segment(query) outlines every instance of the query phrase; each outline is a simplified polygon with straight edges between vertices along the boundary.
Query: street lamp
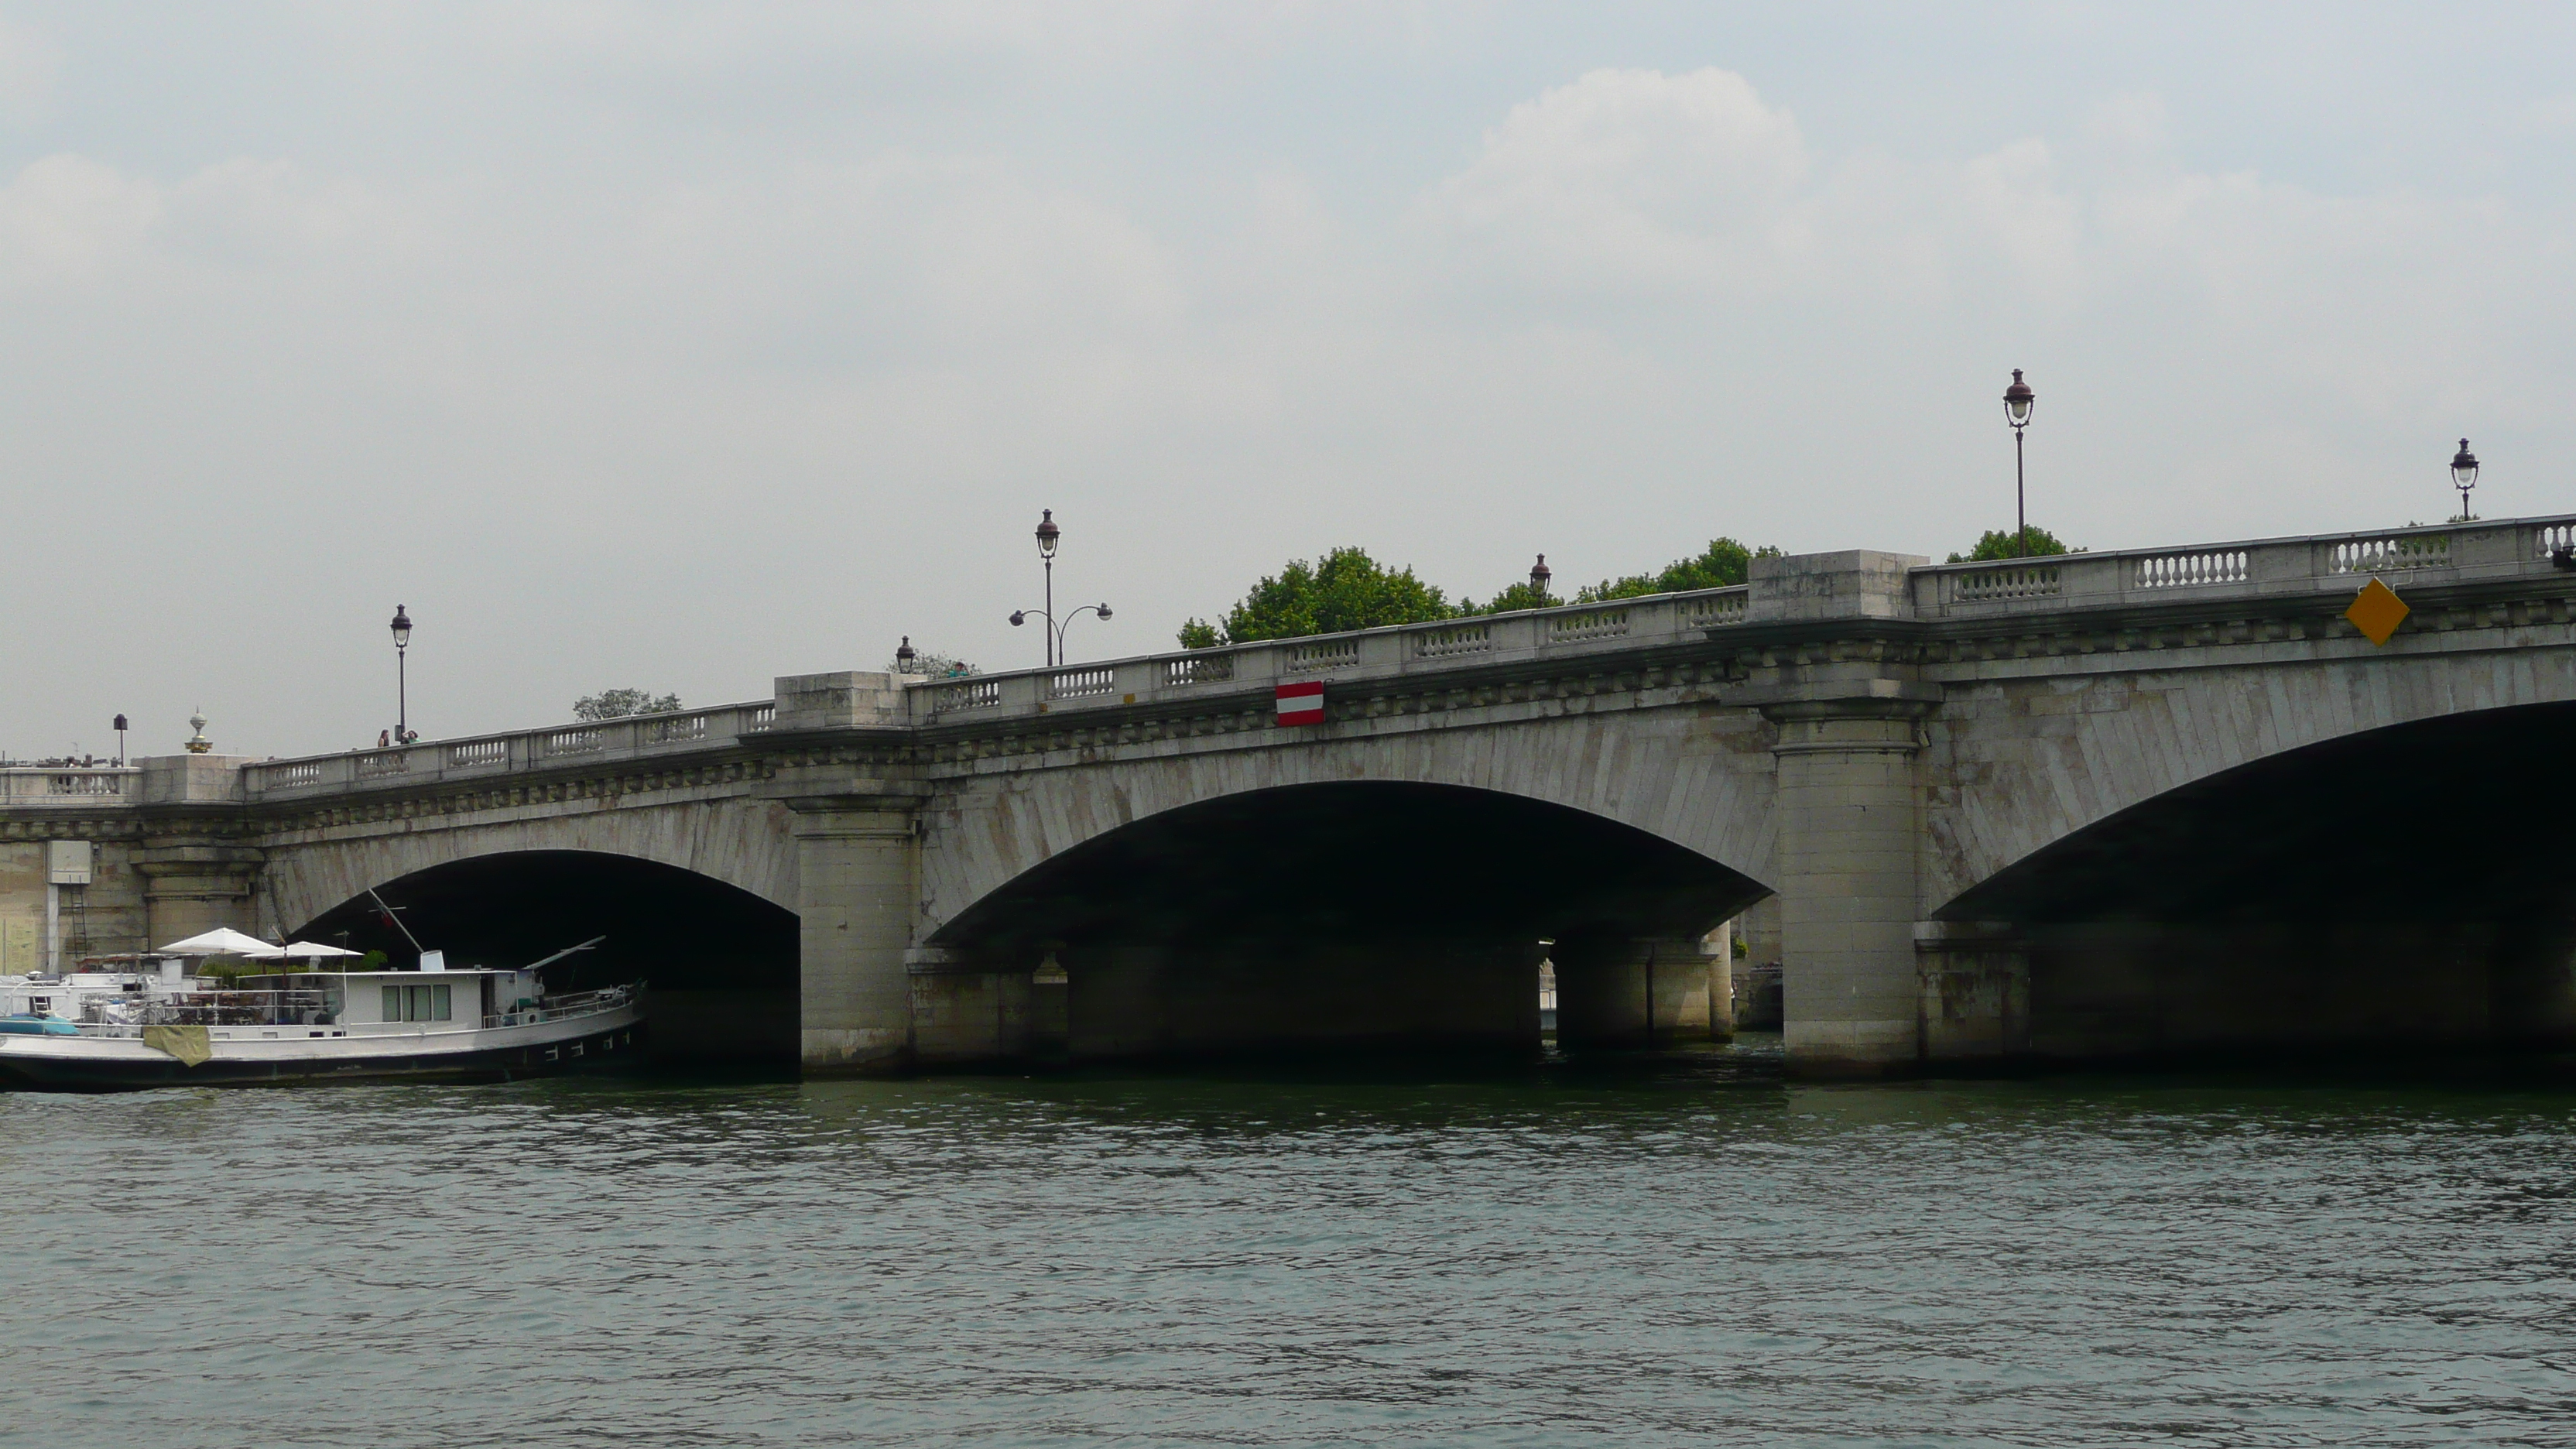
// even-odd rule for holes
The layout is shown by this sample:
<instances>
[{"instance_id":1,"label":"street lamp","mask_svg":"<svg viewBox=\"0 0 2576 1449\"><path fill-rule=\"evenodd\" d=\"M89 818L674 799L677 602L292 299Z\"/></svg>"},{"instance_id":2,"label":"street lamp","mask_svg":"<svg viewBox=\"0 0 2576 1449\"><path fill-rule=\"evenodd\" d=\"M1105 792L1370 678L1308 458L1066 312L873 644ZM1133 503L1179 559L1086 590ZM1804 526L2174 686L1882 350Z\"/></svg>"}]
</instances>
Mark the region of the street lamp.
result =
<instances>
[{"instance_id":1,"label":"street lamp","mask_svg":"<svg viewBox=\"0 0 2576 1449\"><path fill-rule=\"evenodd\" d=\"M898 675L910 675L914 673L917 653L910 644L908 636L902 636L902 640L894 656Z\"/></svg>"},{"instance_id":2,"label":"street lamp","mask_svg":"<svg viewBox=\"0 0 2576 1449\"><path fill-rule=\"evenodd\" d=\"M1545 607L1549 605L1548 586L1552 576L1543 553L1538 555L1529 575L1529 579L1536 602L1535 607Z\"/></svg>"},{"instance_id":3,"label":"street lamp","mask_svg":"<svg viewBox=\"0 0 2576 1449\"><path fill-rule=\"evenodd\" d=\"M1043 630L1049 637L1050 667L1066 658L1063 640L1064 633L1073 621L1085 613L1096 613L1099 618L1105 621L1113 617L1113 610L1104 602L1099 604L1079 607L1069 612L1059 624L1050 613L1041 614L1046 622ZM1029 610L1014 611L1008 620L1015 628L1024 625L1029 616Z\"/></svg>"},{"instance_id":4,"label":"street lamp","mask_svg":"<svg viewBox=\"0 0 2576 1449\"><path fill-rule=\"evenodd\" d=\"M2473 521L2469 506L2469 494L2475 485L2480 464L2470 449L2469 440L2461 438L2459 449L2450 464L2453 485L2460 493L2462 500L2461 522Z\"/></svg>"},{"instance_id":5,"label":"street lamp","mask_svg":"<svg viewBox=\"0 0 2576 1449\"><path fill-rule=\"evenodd\" d=\"M1052 608L1052 561L1058 546L1061 530L1053 521L1051 509L1042 510L1042 520L1035 534L1045 573L1045 614L1052 626L1054 619ZM1058 662L1054 654L1058 633L1051 628L1049 635L1047 664L1051 667Z\"/></svg>"},{"instance_id":6,"label":"street lamp","mask_svg":"<svg viewBox=\"0 0 2576 1449\"><path fill-rule=\"evenodd\" d=\"M412 627L404 606L399 604L390 626L398 660L398 720L393 743L400 745L409 743L410 737L407 727L407 649Z\"/></svg>"},{"instance_id":7,"label":"street lamp","mask_svg":"<svg viewBox=\"0 0 2576 1449\"><path fill-rule=\"evenodd\" d=\"M125 764L126 744L125 736L129 726L127 717L120 713L115 716L112 727L119 737L117 756L117 765L121 767Z\"/></svg>"},{"instance_id":8,"label":"street lamp","mask_svg":"<svg viewBox=\"0 0 2576 1449\"><path fill-rule=\"evenodd\" d=\"M2016 556L2026 557L2028 549L2023 458L2023 435L2034 410L2035 392L2023 381L2023 370L2016 368L2013 372L2013 380L2003 397L2008 422L2013 430L2016 446Z\"/></svg>"}]
</instances>

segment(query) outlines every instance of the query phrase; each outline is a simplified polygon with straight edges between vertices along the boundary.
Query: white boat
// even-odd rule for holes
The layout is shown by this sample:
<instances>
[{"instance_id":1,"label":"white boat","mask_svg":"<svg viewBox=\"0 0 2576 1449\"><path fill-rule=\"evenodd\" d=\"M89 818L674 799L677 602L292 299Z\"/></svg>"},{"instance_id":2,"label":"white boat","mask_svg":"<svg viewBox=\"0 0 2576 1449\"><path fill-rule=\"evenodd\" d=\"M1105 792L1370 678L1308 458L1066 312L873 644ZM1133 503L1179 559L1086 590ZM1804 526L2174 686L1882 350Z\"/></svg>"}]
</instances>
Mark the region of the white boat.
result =
<instances>
[{"instance_id":1,"label":"white boat","mask_svg":"<svg viewBox=\"0 0 2576 1449\"><path fill-rule=\"evenodd\" d=\"M641 983L567 995L544 995L537 970L437 969L437 953L425 953L425 969L413 971L293 971L225 979L139 972L0 978L0 1084L18 1088L90 1090L200 1084L241 1085L396 1079L503 1079L556 1072L637 1051L643 1023Z\"/></svg>"}]
</instances>

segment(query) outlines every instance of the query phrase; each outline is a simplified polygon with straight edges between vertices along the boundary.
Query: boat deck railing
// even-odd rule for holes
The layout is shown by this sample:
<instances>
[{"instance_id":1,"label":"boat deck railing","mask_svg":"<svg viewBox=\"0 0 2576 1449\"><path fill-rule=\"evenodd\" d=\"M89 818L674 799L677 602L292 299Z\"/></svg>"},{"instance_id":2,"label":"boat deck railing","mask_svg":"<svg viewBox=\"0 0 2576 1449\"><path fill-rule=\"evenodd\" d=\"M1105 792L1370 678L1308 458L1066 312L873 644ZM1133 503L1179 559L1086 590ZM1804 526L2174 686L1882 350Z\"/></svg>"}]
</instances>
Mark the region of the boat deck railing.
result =
<instances>
[{"instance_id":1,"label":"boat deck railing","mask_svg":"<svg viewBox=\"0 0 2576 1449\"><path fill-rule=\"evenodd\" d=\"M643 983L606 987L595 991L543 998L539 1006L509 1013L487 1015L481 1019L485 1028L531 1025L570 1018L597 1014L623 1006L633 1001L643 988Z\"/></svg>"},{"instance_id":2,"label":"boat deck railing","mask_svg":"<svg viewBox=\"0 0 2576 1449\"><path fill-rule=\"evenodd\" d=\"M84 1034L111 1036L135 1034L146 1025L303 1026L332 1024L337 1012L330 992L303 988L299 990L224 990L198 991L172 996L129 997L96 1003L97 1016L85 1008L80 1027Z\"/></svg>"}]
</instances>

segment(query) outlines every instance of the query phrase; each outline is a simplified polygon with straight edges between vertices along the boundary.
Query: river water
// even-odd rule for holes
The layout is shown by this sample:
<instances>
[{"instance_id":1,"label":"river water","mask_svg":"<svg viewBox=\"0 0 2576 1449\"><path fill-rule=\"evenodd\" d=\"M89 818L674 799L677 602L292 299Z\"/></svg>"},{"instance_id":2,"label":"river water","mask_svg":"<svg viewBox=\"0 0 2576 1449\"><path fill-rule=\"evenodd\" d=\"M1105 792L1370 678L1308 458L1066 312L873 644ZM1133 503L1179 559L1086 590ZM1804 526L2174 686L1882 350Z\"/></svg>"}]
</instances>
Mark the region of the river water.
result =
<instances>
[{"instance_id":1,"label":"river water","mask_svg":"<svg viewBox=\"0 0 2576 1449\"><path fill-rule=\"evenodd\" d=\"M2576 1444L2576 1091L2544 1085L2109 1077L1874 1086L1792 1085L1760 1042L1676 1057L1516 1070L970 1078L831 1084L592 1078L507 1085L0 1097L0 1442L54 1445L771 1445Z\"/></svg>"}]
</instances>

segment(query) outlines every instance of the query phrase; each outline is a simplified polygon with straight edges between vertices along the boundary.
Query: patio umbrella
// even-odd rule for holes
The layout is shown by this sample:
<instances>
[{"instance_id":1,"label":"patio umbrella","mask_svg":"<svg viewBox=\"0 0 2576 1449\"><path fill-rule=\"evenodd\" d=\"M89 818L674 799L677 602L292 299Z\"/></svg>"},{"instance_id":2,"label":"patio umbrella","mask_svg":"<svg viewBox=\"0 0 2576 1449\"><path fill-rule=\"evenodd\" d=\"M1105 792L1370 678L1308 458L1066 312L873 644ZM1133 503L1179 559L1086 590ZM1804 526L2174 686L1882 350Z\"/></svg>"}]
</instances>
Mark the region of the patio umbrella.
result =
<instances>
[{"instance_id":1,"label":"patio umbrella","mask_svg":"<svg viewBox=\"0 0 2576 1449\"><path fill-rule=\"evenodd\" d=\"M278 947L229 928L218 929L158 948L155 954L168 956L195 957L231 955L260 960L275 959L283 954Z\"/></svg>"}]
</instances>

